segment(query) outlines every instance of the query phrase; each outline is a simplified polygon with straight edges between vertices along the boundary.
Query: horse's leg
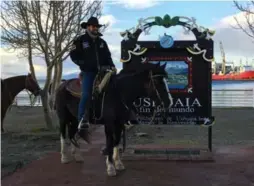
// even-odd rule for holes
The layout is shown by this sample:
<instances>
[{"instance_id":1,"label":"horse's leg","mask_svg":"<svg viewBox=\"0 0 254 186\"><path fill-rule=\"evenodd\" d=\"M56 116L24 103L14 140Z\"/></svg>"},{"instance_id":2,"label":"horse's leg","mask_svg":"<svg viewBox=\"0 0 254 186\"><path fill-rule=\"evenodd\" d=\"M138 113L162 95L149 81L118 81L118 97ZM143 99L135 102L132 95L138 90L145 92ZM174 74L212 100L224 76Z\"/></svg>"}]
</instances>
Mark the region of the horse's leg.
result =
<instances>
[{"instance_id":1,"label":"horse's leg","mask_svg":"<svg viewBox=\"0 0 254 186\"><path fill-rule=\"evenodd\" d=\"M58 104L56 108L58 118L60 127L60 133L61 151L61 162L64 163L70 163L68 162L72 161L69 151L69 147L67 142L66 133L66 128L70 123L70 114L65 106L60 102L62 104Z\"/></svg>"},{"instance_id":2,"label":"horse's leg","mask_svg":"<svg viewBox=\"0 0 254 186\"><path fill-rule=\"evenodd\" d=\"M116 172L113 161L113 149L114 143L113 134L114 136L113 132L113 128L111 124L105 123L104 127L105 127L106 142L106 146L108 154L106 157L106 162L107 172L108 176L116 176Z\"/></svg>"},{"instance_id":3,"label":"horse's leg","mask_svg":"<svg viewBox=\"0 0 254 186\"><path fill-rule=\"evenodd\" d=\"M119 145L121 140L122 128L125 126L120 126L122 125L118 122L115 122L115 139L114 143L113 156L114 163L116 170L124 170L125 168L121 160L119 148Z\"/></svg>"},{"instance_id":4,"label":"horse's leg","mask_svg":"<svg viewBox=\"0 0 254 186\"><path fill-rule=\"evenodd\" d=\"M1 131L3 134L4 130L3 125L3 121L4 117L2 113L1 115Z\"/></svg>"},{"instance_id":5,"label":"horse's leg","mask_svg":"<svg viewBox=\"0 0 254 186\"><path fill-rule=\"evenodd\" d=\"M71 141L73 140L77 142L78 141L77 137L77 133L78 121L75 117L72 117L71 125L69 127L69 137ZM83 162L84 160L84 159L81 152L80 147L76 147L72 142L71 145L71 152L77 163L78 162Z\"/></svg>"},{"instance_id":6,"label":"horse's leg","mask_svg":"<svg viewBox=\"0 0 254 186\"><path fill-rule=\"evenodd\" d=\"M7 110L8 106L6 109L6 106L3 106L1 110L1 132L3 133L4 132L3 123L4 119L6 115Z\"/></svg>"},{"instance_id":7,"label":"horse's leg","mask_svg":"<svg viewBox=\"0 0 254 186\"><path fill-rule=\"evenodd\" d=\"M72 159L69 152L68 147L69 147L67 142L66 135L66 126L68 125L68 121L66 120L60 119L60 134L61 150L61 163L68 163L73 160Z\"/></svg>"},{"instance_id":8,"label":"horse's leg","mask_svg":"<svg viewBox=\"0 0 254 186\"><path fill-rule=\"evenodd\" d=\"M61 86L59 86L56 92L55 99L55 104L54 104L58 118L59 123L60 127L60 131L61 149L61 162L63 163L67 163L71 161L72 161L72 157L70 155L68 147L69 149L69 147L67 143L66 134L66 128L69 124L70 125L71 120L71 116L72 116L67 107L69 99L68 98L68 93L65 88L65 84L61 84Z\"/></svg>"}]
</instances>

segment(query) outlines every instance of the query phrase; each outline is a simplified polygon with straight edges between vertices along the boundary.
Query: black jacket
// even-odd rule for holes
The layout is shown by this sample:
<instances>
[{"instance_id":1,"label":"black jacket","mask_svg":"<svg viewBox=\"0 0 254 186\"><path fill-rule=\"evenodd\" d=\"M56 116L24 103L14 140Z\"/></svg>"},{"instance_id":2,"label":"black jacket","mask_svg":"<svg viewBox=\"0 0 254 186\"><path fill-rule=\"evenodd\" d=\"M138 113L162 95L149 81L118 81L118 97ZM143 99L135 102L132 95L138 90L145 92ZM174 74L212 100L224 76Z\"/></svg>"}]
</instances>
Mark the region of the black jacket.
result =
<instances>
[{"instance_id":1,"label":"black jacket","mask_svg":"<svg viewBox=\"0 0 254 186\"><path fill-rule=\"evenodd\" d=\"M82 35L75 39L73 43L74 47L74 49L70 52L70 56L72 61L79 66L81 71L92 72L97 72L101 66L106 66L115 67L114 63L113 63L109 49L107 44L103 39L99 37L95 39L93 39L86 33L87 34Z\"/></svg>"}]
</instances>

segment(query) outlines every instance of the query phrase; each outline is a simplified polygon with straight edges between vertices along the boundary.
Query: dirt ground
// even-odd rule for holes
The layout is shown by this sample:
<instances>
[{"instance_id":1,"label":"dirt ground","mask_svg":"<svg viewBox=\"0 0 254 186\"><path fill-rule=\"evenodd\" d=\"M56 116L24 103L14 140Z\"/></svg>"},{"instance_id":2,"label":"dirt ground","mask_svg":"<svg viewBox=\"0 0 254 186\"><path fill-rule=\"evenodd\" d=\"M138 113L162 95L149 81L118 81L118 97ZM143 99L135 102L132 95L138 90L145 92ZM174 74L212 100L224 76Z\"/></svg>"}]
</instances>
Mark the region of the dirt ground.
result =
<instances>
[{"instance_id":1,"label":"dirt ground","mask_svg":"<svg viewBox=\"0 0 254 186\"><path fill-rule=\"evenodd\" d=\"M1 174L2 178L10 174L18 168L20 168L29 163L33 160L40 158L51 152L59 151L59 137L58 132L48 132L45 128L44 118L43 114L42 107L12 107L4 121L4 128L6 132L1 135L1 165L2 169Z\"/></svg>"},{"instance_id":2,"label":"dirt ground","mask_svg":"<svg viewBox=\"0 0 254 186\"><path fill-rule=\"evenodd\" d=\"M48 185L73 185L77 186L82 185L108 185L113 186L117 185L162 186L170 185L179 186L203 185L220 186L228 185L235 186L254 186L254 109L214 109L213 114L216 118L216 123L213 130L213 143L215 154L215 162L211 163L175 162L154 162L156 161L144 162L124 162L127 170L120 174L115 178L107 178L105 170L105 164L104 157L100 155L100 149L104 142L103 129L94 136L94 144L87 149L85 145L83 151L85 159L84 164L71 163L66 165L60 164L59 145L59 137L58 132L48 132L43 130L45 125L41 108L25 109L19 108L13 108L8 114L4 124L7 133L1 135L2 181L2 186L17 185L39 185L43 186ZM135 127L129 135L127 144L142 143L187 143L199 143L206 138L207 133L205 129L197 128L184 128L174 127L153 129L148 127ZM137 139L134 135L137 132L146 132L150 135L146 138Z\"/></svg>"}]
</instances>

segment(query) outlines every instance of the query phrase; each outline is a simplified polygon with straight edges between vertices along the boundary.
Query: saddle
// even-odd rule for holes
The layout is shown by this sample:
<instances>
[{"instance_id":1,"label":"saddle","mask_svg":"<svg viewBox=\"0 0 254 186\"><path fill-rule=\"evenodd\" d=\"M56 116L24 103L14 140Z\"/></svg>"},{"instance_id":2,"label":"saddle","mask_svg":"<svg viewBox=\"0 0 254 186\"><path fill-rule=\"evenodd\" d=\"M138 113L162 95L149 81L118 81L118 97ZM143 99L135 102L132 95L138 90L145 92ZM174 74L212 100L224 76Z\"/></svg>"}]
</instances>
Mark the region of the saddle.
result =
<instances>
[{"instance_id":1,"label":"saddle","mask_svg":"<svg viewBox=\"0 0 254 186\"><path fill-rule=\"evenodd\" d=\"M107 85L111 78L111 75L115 72L109 71L110 72L103 71L101 72L99 72L96 76L93 87L93 95L97 95L103 93L106 88ZM81 96L82 91L81 90L81 78L76 78L69 80L69 81L66 86L67 91L68 91L75 97L76 97L80 98Z\"/></svg>"},{"instance_id":2,"label":"saddle","mask_svg":"<svg viewBox=\"0 0 254 186\"><path fill-rule=\"evenodd\" d=\"M81 89L81 82L79 78L75 78L70 80L69 81L66 86L67 91L71 93L74 97L78 97L79 99L81 96L81 92L82 94Z\"/></svg>"}]
</instances>

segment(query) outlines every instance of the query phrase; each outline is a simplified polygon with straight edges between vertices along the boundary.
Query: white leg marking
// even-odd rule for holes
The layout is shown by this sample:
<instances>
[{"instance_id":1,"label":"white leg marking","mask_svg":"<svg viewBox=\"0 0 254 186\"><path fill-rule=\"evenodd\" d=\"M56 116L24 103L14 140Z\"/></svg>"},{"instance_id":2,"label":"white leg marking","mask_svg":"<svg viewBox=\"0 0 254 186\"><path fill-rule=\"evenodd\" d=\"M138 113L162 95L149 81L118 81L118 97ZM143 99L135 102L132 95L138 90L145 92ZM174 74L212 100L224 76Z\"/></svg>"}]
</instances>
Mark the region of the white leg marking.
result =
<instances>
[{"instance_id":1,"label":"white leg marking","mask_svg":"<svg viewBox=\"0 0 254 186\"><path fill-rule=\"evenodd\" d=\"M76 147L72 144L71 143L71 148L72 156L75 158L76 162L84 162L84 159L80 150L81 149Z\"/></svg>"},{"instance_id":2,"label":"white leg marking","mask_svg":"<svg viewBox=\"0 0 254 186\"><path fill-rule=\"evenodd\" d=\"M119 151L119 147L117 146L118 147L114 147L113 154L113 158L116 170L124 170L125 168L121 160Z\"/></svg>"},{"instance_id":3,"label":"white leg marking","mask_svg":"<svg viewBox=\"0 0 254 186\"><path fill-rule=\"evenodd\" d=\"M64 139L61 135L60 139L61 145L61 163L68 163L73 160L71 158L68 151L68 147L66 141L67 143L66 139Z\"/></svg>"},{"instance_id":4,"label":"white leg marking","mask_svg":"<svg viewBox=\"0 0 254 186\"><path fill-rule=\"evenodd\" d=\"M106 163L107 171L108 176L116 176L116 170L113 164L109 162L108 157L107 155L106 159Z\"/></svg>"}]
</instances>

